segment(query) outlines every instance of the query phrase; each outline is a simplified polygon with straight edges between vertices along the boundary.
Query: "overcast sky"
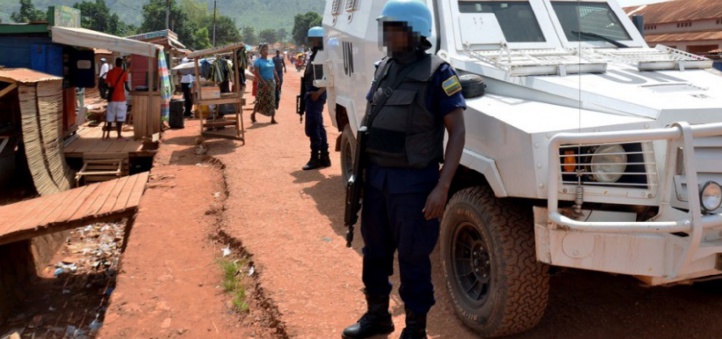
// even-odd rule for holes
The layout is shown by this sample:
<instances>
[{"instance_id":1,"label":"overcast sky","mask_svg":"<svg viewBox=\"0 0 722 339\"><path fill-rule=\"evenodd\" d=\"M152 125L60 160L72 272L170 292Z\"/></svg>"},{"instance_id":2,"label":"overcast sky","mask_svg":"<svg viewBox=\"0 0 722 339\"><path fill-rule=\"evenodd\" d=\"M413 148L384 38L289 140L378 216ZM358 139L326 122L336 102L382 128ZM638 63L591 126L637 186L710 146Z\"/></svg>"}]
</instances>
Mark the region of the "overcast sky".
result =
<instances>
[{"instance_id":1,"label":"overcast sky","mask_svg":"<svg viewBox=\"0 0 722 339\"><path fill-rule=\"evenodd\" d=\"M625 7L629 6L646 4L653 3L668 1L669 0L617 0L621 7Z\"/></svg>"}]
</instances>

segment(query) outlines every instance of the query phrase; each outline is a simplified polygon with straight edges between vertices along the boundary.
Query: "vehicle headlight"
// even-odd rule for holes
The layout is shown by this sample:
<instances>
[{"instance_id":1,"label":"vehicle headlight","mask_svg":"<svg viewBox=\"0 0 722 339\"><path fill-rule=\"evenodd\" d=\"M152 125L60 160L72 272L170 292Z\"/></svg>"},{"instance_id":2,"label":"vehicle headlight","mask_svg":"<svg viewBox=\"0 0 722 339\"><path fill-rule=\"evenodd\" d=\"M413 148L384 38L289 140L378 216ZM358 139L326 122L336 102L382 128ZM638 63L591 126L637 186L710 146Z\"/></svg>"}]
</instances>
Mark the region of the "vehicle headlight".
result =
<instances>
[{"instance_id":1,"label":"vehicle headlight","mask_svg":"<svg viewBox=\"0 0 722 339\"><path fill-rule=\"evenodd\" d=\"M624 174L627 166L627 154L624 148L620 145L612 144L614 145L604 145L600 146L595 150L591 160L591 169L593 178L598 182L611 183L618 181Z\"/></svg>"},{"instance_id":2,"label":"vehicle headlight","mask_svg":"<svg viewBox=\"0 0 722 339\"><path fill-rule=\"evenodd\" d=\"M716 210L722 205L722 188L717 182L710 181L705 183L700 193L700 200L702 208L706 211L709 212Z\"/></svg>"}]
</instances>

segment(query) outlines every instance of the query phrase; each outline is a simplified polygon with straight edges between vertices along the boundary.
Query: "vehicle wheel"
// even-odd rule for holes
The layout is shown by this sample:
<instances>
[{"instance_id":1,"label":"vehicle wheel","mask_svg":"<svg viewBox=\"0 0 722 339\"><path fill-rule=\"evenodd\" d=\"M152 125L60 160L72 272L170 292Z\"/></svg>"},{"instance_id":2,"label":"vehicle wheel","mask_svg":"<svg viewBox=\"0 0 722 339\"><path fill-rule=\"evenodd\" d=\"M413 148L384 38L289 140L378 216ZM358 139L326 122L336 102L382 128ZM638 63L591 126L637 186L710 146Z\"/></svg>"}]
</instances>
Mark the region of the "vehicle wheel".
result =
<instances>
[{"instance_id":1,"label":"vehicle wheel","mask_svg":"<svg viewBox=\"0 0 722 339\"><path fill-rule=\"evenodd\" d=\"M458 77L462 88L462 94L464 97L469 99L484 96L486 86L482 76L474 74L465 74Z\"/></svg>"},{"instance_id":2,"label":"vehicle wheel","mask_svg":"<svg viewBox=\"0 0 722 339\"><path fill-rule=\"evenodd\" d=\"M543 316L548 301L549 279L546 265L536 261L532 210L528 208L522 208L509 201L496 198L490 189L483 187L475 187L460 191L451 198L444 215L440 234L442 266L453 304L457 314L466 325L477 331L484 337L502 336L522 332L535 326Z\"/></svg>"},{"instance_id":3,"label":"vehicle wheel","mask_svg":"<svg viewBox=\"0 0 722 339\"><path fill-rule=\"evenodd\" d=\"M356 144L356 140L349 124L344 127L341 137L341 145L340 160L344 186L346 184L353 173L353 169L354 159Z\"/></svg>"}]
</instances>

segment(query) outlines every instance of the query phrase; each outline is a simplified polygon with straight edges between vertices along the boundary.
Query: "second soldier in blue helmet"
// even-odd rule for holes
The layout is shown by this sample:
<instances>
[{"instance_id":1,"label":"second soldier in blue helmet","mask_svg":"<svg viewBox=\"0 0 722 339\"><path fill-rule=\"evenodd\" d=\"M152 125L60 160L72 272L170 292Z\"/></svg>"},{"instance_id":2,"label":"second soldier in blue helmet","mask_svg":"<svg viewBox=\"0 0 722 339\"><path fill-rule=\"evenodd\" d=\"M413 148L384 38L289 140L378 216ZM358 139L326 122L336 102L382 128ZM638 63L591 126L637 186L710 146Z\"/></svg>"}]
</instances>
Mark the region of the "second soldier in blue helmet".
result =
<instances>
[{"instance_id":1,"label":"second soldier in blue helmet","mask_svg":"<svg viewBox=\"0 0 722 339\"><path fill-rule=\"evenodd\" d=\"M306 87L305 110L306 118L305 131L310 140L311 152L311 156L308 162L303 168L303 170L312 170L331 166L330 156L329 158L327 135L323 122L323 111L326 101L327 94L325 88L319 88L314 85L313 63L319 51L323 49L323 44L324 30L320 27L311 27L308 32L308 42L312 49L312 53L307 65L304 76L304 83L301 85Z\"/></svg>"},{"instance_id":2,"label":"second soldier in blue helmet","mask_svg":"<svg viewBox=\"0 0 722 339\"><path fill-rule=\"evenodd\" d=\"M391 0L384 6L379 22L388 56L378 64L373 86L367 97L369 104L363 125L368 127L368 139L364 155L367 161L361 222L361 232L364 240L362 276L368 308L360 320L343 331L342 338L366 338L395 331L389 310L389 295L392 289L389 278L393 273L394 253L398 251L400 282L399 293L405 305L406 323L400 338L426 338L426 326L427 314L435 302L431 274L430 255L436 245L439 234L439 219L443 214L451 182L458 167L464 146L465 132L463 111L466 107L457 75L451 66L439 58L429 54L432 24L431 13L423 1L415 0ZM448 141L444 152L444 131L448 132Z\"/></svg>"}]
</instances>

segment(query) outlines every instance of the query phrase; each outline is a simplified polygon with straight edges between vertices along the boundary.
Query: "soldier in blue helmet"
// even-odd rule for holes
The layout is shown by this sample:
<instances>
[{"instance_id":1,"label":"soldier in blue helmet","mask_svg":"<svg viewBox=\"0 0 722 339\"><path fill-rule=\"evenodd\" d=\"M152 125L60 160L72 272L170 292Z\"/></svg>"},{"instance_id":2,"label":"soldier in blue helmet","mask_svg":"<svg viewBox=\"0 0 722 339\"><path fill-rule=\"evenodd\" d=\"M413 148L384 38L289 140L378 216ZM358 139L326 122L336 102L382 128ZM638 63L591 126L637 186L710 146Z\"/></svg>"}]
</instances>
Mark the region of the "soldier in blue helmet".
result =
<instances>
[{"instance_id":1,"label":"soldier in blue helmet","mask_svg":"<svg viewBox=\"0 0 722 339\"><path fill-rule=\"evenodd\" d=\"M369 106L363 123L368 129L367 143L365 152L366 164L363 208L361 214L361 231L365 246L363 250L363 278L368 309L358 322L343 330L342 338L366 338L395 331L389 310L389 295L392 289L389 278L393 273L394 253L398 251L400 282L399 292L405 308L406 324L400 338L426 338L426 315L435 302L431 274L430 255L436 245L439 234L439 219L443 213L452 179L458 167L464 145L465 133L463 112L466 107L457 75L452 67L439 58L429 54L432 23L431 12L424 2L416 0L389 0L378 19L387 56L378 64L372 87L367 97ZM448 142L444 153L444 131L448 132ZM440 171L439 165L443 160L444 165Z\"/></svg>"},{"instance_id":2,"label":"soldier in blue helmet","mask_svg":"<svg viewBox=\"0 0 722 339\"><path fill-rule=\"evenodd\" d=\"M310 140L311 152L311 156L308 162L303 168L303 170L312 170L320 168L330 167L331 165L328 149L327 133L323 124L323 110L326 102L327 96L325 88L319 88L313 85L314 76L312 64L316 57L318 52L323 49L324 28L316 26L309 29L308 34L308 42L312 49L312 53L308 62L308 66L305 70L304 79L302 86L306 86L305 110L306 118L305 131Z\"/></svg>"}]
</instances>

